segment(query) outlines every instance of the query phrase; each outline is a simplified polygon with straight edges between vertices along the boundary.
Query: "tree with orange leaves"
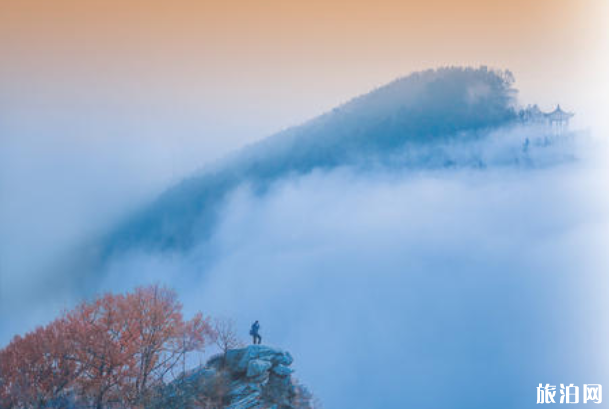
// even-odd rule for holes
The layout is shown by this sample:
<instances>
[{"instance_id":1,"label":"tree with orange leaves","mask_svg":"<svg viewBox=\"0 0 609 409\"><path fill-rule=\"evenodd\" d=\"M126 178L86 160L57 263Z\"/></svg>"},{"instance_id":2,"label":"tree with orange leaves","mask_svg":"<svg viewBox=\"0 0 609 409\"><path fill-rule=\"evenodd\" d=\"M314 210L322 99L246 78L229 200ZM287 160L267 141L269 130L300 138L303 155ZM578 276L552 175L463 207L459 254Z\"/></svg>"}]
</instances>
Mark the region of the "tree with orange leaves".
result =
<instances>
[{"instance_id":1,"label":"tree with orange leaves","mask_svg":"<svg viewBox=\"0 0 609 409\"><path fill-rule=\"evenodd\" d=\"M65 406L58 402L63 398L74 395L80 404L99 409L111 407L125 407L140 408L145 407L151 390L176 368L180 362L184 362L188 353L203 349L208 339L213 338L213 331L207 319L198 314L192 319L185 322L175 292L156 285L136 289L133 293L122 295L107 294L91 302L85 302L53 322L22 337L17 336L7 347L0 351L0 408L41 408L53 405Z\"/></svg>"},{"instance_id":2,"label":"tree with orange leaves","mask_svg":"<svg viewBox=\"0 0 609 409\"><path fill-rule=\"evenodd\" d=\"M128 330L131 341L135 346L133 374L132 389L129 397L132 404L144 404L150 396L150 387L157 385L164 380L167 375L172 373L185 358L188 353L203 349L206 341L214 334L208 321L199 313L189 321L184 321L181 313L182 305L178 302L176 292L156 285L147 287L139 288L133 293L127 295L125 299L125 309L128 313Z\"/></svg>"},{"instance_id":3,"label":"tree with orange leaves","mask_svg":"<svg viewBox=\"0 0 609 409\"><path fill-rule=\"evenodd\" d=\"M44 407L51 402L57 401L72 384L78 375L78 370L73 358L72 351L64 341L63 336L66 329L66 320L59 319L44 327L40 327L23 337L16 336L9 345L0 352L0 407L22 406L33 407Z\"/></svg>"},{"instance_id":4,"label":"tree with orange leaves","mask_svg":"<svg viewBox=\"0 0 609 409\"><path fill-rule=\"evenodd\" d=\"M101 409L113 402L120 402L124 399L122 395L132 375L134 356L137 348L129 338L128 330L127 313L123 304L124 296L107 294L91 303L83 303L67 315L68 329L66 336L66 342L74 349L74 359L80 369L80 375L76 381L75 386L79 395L83 396L95 409Z\"/></svg>"}]
</instances>

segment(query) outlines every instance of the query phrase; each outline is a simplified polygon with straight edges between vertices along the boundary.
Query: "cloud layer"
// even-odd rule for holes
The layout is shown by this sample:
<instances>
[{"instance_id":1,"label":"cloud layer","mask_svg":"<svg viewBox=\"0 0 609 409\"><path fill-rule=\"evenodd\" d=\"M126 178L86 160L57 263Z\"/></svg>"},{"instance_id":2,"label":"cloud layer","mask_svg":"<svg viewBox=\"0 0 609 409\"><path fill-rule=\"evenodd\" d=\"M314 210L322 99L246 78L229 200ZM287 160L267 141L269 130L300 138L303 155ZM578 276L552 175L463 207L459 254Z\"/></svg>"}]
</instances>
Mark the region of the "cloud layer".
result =
<instances>
[{"instance_id":1,"label":"cloud layer","mask_svg":"<svg viewBox=\"0 0 609 409\"><path fill-rule=\"evenodd\" d=\"M104 286L114 289L156 280L175 284L189 309L237 317L245 335L250 320L260 319L264 341L291 350L297 358L298 375L315 390L327 407L467 407L526 407L535 405L535 388L539 382L570 383L603 382L602 362L608 361L601 342L607 339L602 295L608 284L603 276L608 264L604 249L609 225L608 202L602 188L606 174L604 168L586 160L546 168L508 167L422 171L383 171L367 172L346 168L278 181L264 196L244 185L231 195L216 233L186 254L137 253L112 263Z\"/></svg>"},{"instance_id":2,"label":"cloud layer","mask_svg":"<svg viewBox=\"0 0 609 409\"><path fill-rule=\"evenodd\" d=\"M188 311L236 317L245 335L252 320L261 320L263 341L289 349L297 358L298 373L328 407L525 407L535 404L534 390L538 383L604 383L606 320L604 309L607 234L609 225L606 155L583 141L585 134L573 133L574 140L545 145L539 129L515 124L510 78L487 70L456 69L421 73L397 81L298 128L288 130L205 169L176 186L115 229L115 222L153 193L168 172L155 166L137 165L158 174L128 175L138 158L166 158L163 151L127 149L131 156L111 144L102 149L15 142L3 143L0 188L14 195L0 203L1 233L0 307L3 312L0 335L4 339L47 319L80 298L102 290L120 291L156 281L176 287ZM529 151L522 150L526 137L532 141Z\"/></svg>"}]
</instances>

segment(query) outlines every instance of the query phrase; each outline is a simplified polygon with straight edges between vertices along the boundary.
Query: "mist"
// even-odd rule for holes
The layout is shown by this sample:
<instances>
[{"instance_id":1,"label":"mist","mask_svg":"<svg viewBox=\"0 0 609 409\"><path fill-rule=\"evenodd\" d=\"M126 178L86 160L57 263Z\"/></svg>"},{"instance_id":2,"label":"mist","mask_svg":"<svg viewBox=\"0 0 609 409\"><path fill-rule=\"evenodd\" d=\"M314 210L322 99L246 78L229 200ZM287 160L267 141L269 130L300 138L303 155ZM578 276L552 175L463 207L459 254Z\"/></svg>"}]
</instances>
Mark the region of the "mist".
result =
<instances>
[{"instance_id":1,"label":"mist","mask_svg":"<svg viewBox=\"0 0 609 409\"><path fill-rule=\"evenodd\" d=\"M471 407L533 407L535 388L539 382L600 382L608 376L602 368L608 357L603 346L607 338L604 296L608 284L604 276L609 260L604 248L609 230L608 199L603 187L608 173L598 156L548 167L503 166L414 171L338 169L313 173L276 182L264 196L245 184L232 193L225 206L216 232L183 255L137 252L113 261L105 277L104 288L115 290L149 282L167 282L177 288L188 310L236 318L245 335L249 323L258 318L262 324L263 342L290 350L296 356L297 375L314 390L326 407L436 407L460 405Z\"/></svg>"},{"instance_id":2,"label":"mist","mask_svg":"<svg viewBox=\"0 0 609 409\"><path fill-rule=\"evenodd\" d=\"M142 148L141 141L77 145L59 146L55 143L3 142L1 182L2 200L2 271L0 275L1 341L47 320L84 297L104 291L124 291L141 284L160 283L176 288L188 314L200 310L209 315L234 317L245 335L252 320L261 320L263 342L289 350L295 356L297 373L328 408L413 407L525 407L535 405L535 387L540 383L604 383L607 355L602 351L607 340L604 296L608 284L603 277L609 262L605 249L609 224L605 146L588 139L586 132L573 132L568 142L523 151L523 141L535 138L540 129L513 123L512 90L499 85L494 92L479 86L479 72L468 72L476 86L432 73L421 84L416 77L366 95L299 128L291 129L190 175L197 158L182 161L176 176L167 168L167 146ZM74 275L74 263L56 263L77 258L92 248L103 253L103 260ZM482 77L493 82L496 78L485 69Z\"/></svg>"},{"instance_id":3,"label":"mist","mask_svg":"<svg viewBox=\"0 0 609 409\"><path fill-rule=\"evenodd\" d=\"M113 105L109 108L100 101L92 105L90 101L82 106L71 105L37 107L28 105L4 106L0 116L0 344L5 344L14 335L50 320L60 311L71 306L88 292L73 287L66 265L82 250L82 244L105 233L122 220L163 192L168 187L200 168L203 163L215 160L241 143L212 127L185 121L180 116L168 114L160 115L145 107ZM213 131L217 137L213 139L204 136Z\"/></svg>"}]
</instances>

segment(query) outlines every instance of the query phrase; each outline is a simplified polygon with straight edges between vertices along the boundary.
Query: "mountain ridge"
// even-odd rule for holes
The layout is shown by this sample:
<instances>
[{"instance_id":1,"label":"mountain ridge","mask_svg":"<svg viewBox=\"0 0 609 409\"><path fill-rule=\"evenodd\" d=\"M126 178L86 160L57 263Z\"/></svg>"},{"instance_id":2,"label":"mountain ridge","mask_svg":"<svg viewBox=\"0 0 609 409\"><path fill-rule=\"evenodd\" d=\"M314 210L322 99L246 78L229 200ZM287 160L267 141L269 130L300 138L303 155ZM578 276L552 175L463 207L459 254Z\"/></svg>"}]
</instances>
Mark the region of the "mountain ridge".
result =
<instances>
[{"instance_id":1,"label":"mountain ridge","mask_svg":"<svg viewBox=\"0 0 609 409\"><path fill-rule=\"evenodd\" d=\"M515 120L514 99L517 91L512 87L514 80L510 71L491 70L484 66L479 68L450 67L418 72L395 80L366 94L356 97L334 109L300 125L279 132L259 142L246 146L225 159L205 168L162 193L156 200L123 223L114 231L102 239L99 249L102 260L132 249L171 251L185 250L193 246L197 239L209 237L222 204L228 193L241 184L248 183L261 193L274 181L291 174L300 175L316 169L327 169L361 164L372 158L384 158L409 145L424 145L478 134L485 130L503 125Z\"/></svg>"}]
</instances>

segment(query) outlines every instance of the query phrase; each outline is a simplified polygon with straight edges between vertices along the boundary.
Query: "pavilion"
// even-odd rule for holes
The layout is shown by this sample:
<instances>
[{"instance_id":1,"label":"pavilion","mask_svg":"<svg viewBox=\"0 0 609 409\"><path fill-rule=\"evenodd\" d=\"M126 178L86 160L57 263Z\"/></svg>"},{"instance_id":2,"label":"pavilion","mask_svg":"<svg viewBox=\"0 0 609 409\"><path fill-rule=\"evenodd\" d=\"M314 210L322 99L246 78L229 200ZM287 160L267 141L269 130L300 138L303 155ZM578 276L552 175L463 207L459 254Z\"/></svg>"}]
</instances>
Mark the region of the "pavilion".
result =
<instances>
[{"instance_id":1,"label":"pavilion","mask_svg":"<svg viewBox=\"0 0 609 409\"><path fill-rule=\"evenodd\" d=\"M570 118L574 116L574 113L566 112L561 109L560 105L557 105L556 109L549 113L545 113L544 115L548 122L550 126L558 131L564 130L568 128Z\"/></svg>"}]
</instances>

